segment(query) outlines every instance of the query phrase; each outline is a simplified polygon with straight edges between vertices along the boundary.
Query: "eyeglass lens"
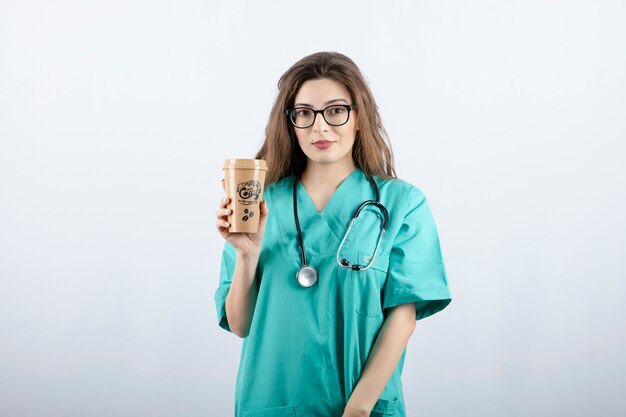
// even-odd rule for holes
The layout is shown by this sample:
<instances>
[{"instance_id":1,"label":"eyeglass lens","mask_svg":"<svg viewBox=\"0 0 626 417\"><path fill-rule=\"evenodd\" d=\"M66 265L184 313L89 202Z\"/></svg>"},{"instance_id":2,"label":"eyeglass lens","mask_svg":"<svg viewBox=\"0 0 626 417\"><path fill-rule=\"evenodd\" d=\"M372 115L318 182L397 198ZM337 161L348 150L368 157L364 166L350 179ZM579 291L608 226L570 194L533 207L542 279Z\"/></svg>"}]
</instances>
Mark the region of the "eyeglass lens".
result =
<instances>
[{"instance_id":1,"label":"eyeglass lens","mask_svg":"<svg viewBox=\"0 0 626 417\"><path fill-rule=\"evenodd\" d=\"M344 106L339 105L335 106L330 106L324 109L322 113L324 120L330 125L337 126L345 124L347 122L349 115L349 109ZM313 125L317 113L311 109L307 108L295 108L291 114L291 119L295 126L304 128Z\"/></svg>"}]
</instances>

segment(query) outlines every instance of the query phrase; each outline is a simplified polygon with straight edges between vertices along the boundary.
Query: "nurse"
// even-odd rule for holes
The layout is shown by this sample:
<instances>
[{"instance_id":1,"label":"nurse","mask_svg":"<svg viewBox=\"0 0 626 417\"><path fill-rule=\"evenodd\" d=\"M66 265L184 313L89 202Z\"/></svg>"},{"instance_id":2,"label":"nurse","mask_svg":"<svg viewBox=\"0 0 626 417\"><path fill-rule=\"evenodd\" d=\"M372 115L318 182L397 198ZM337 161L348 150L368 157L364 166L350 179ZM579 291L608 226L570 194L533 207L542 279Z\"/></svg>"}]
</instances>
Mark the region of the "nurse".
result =
<instances>
[{"instance_id":1,"label":"nurse","mask_svg":"<svg viewBox=\"0 0 626 417\"><path fill-rule=\"evenodd\" d=\"M300 59L280 78L277 97L271 111L263 144L255 158L267 160L268 170L258 234L229 234L230 200L223 198L216 213L217 232L226 240L222 256L220 281L215 297L219 325L244 339L236 385L235 413L237 417L314 417L406 416L401 376L406 346L418 320L443 310L451 300L436 227L425 196L417 187L396 178L391 151L372 93L355 63L343 54L322 52ZM348 228L357 208L367 199L381 204L367 204ZM296 274L304 265L310 268L304 276Z\"/></svg>"}]
</instances>

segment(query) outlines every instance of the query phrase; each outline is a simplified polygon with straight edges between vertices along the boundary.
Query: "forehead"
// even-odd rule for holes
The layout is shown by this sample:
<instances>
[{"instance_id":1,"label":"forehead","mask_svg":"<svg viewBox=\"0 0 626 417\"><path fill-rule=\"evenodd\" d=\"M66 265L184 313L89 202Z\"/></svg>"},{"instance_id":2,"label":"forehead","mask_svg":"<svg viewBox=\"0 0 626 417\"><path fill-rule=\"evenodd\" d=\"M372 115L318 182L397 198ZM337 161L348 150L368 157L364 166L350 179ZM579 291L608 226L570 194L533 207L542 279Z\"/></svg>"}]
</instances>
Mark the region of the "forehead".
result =
<instances>
[{"instance_id":1,"label":"forehead","mask_svg":"<svg viewBox=\"0 0 626 417\"><path fill-rule=\"evenodd\" d=\"M322 105L328 101L338 99L343 99L350 102L350 94L347 88L341 83L331 79L323 78L324 79L308 80L302 84L295 97L295 103L304 103L314 105Z\"/></svg>"}]
</instances>

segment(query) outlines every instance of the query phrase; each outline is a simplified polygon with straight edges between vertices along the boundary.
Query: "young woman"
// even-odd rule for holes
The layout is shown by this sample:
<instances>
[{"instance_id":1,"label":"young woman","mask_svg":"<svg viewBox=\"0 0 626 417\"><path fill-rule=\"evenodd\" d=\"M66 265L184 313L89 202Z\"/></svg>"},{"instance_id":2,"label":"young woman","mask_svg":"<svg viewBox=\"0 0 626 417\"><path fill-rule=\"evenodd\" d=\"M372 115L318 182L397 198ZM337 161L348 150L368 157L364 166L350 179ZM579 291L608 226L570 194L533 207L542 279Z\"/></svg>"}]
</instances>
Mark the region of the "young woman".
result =
<instances>
[{"instance_id":1,"label":"young woman","mask_svg":"<svg viewBox=\"0 0 626 417\"><path fill-rule=\"evenodd\" d=\"M406 345L418 321L445 308L451 301L435 223L421 190L395 177L392 156L372 93L355 63L343 54L322 52L307 56L292 66L279 80L279 92L268 122L265 141L255 158L267 160L268 170L258 234L232 234L228 232L229 199L223 198L216 213L218 231L226 241L222 258L220 284L215 295L219 325L244 339L236 387L236 417L307 417L406 416L401 378Z\"/></svg>"}]
</instances>

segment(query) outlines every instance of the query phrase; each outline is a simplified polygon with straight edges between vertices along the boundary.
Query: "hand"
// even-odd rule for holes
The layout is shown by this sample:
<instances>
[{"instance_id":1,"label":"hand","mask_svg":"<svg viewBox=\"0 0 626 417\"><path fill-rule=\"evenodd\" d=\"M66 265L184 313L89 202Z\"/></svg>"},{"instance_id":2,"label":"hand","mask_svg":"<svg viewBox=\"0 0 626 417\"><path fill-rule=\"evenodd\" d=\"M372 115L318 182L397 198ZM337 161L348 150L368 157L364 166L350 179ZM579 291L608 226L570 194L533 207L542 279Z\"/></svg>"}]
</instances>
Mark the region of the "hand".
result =
<instances>
[{"instance_id":1,"label":"hand","mask_svg":"<svg viewBox=\"0 0 626 417\"><path fill-rule=\"evenodd\" d=\"M260 206L259 228L257 233L230 233L228 229L230 225L227 216L233 212L230 206L230 198L224 197L220 202L218 210L215 213L217 219L215 224L220 235L227 241L239 252L244 255L256 253L259 254L269 210L265 201L261 201ZM222 188L225 188L224 180L222 180Z\"/></svg>"}]
</instances>

